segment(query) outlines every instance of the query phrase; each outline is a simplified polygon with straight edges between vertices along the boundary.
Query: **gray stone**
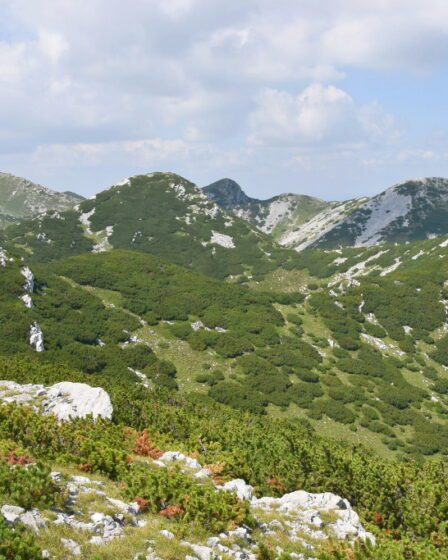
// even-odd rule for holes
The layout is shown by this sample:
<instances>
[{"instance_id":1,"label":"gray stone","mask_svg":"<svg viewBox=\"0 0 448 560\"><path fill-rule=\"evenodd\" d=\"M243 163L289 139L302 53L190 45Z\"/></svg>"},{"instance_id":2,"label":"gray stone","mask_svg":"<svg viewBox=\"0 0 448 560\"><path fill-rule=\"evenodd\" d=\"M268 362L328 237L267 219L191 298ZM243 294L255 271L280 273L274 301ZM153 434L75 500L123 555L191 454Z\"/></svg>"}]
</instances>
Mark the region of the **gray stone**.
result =
<instances>
[{"instance_id":1,"label":"gray stone","mask_svg":"<svg viewBox=\"0 0 448 560\"><path fill-rule=\"evenodd\" d=\"M250 500L253 496L254 491L253 487L249 485L242 479L234 479L224 484L222 487L223 490L228 491L235 492L240 500Z\"/></svg>"},{"instance_id":2,"label":"gray stone","mask_svg":"<svg viewBox=\"0 0 448 560\"><path fill-rule=\"evenodd\" d=\"M175 538L175 534L170 531L165 529L163 530L161 530L160 533L161 535L170 540Z\"/></svg>"},{"instance_id":3,"label":"gray stone","mask_svg":"<svg viewBox=\"0 0 448 560\"><path fill-rule=\"evenodd\" d=\"M75 541L71 539L61 538L61 541L64 547L68 549L74 555L81 555L81 549L78 543Z\"/></svg>"},{"instance_id":4,"label":"gray stone","mask_svg":"<svg viewBox=\"0 0 448 560\"><path fill-rule=\"evenodd\" d=\"M17 506L9 505L3 505L1 509L1 512L5 518L9 523L15 523L25 511L26 510L22 508Z\"/></svg>"}]
</instances>

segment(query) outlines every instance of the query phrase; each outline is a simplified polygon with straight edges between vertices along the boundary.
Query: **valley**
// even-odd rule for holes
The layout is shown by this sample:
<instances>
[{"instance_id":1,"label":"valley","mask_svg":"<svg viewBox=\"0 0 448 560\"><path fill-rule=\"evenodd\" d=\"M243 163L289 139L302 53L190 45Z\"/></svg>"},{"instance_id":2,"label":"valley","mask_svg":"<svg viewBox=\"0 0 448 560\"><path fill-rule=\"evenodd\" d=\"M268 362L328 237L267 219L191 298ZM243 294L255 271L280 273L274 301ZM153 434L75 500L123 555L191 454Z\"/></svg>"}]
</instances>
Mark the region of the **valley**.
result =
<instances>
[{"instance_id":1,"label":"valley","mask_svg":"<svg viewBox=\"0 0 448 560\"><path fill-rule=\"evenodd\" d=\"M22 215L0 232L0 380L19 384L6 390L0 410L0 498L4 504L25 509L38 508L48 526L29 538L54 558L61 558L61 547L52 548L52 539L75 541L69 555L106 560L128 549L137 558L236 558L243 559L298 558L405 558L446 558L447 547L444 520L446 514L448 437L448 243L444 203L448 183L442 180L409 181L372 198L332 204L299 195L283 195L267 202L249 198L234 181L223 180L203 190L172 172L134 176L90 198L64 208L50 208L34 217ZM49 387L61 382L80 383L106 390L113 406L113 419L76 418L61 424L40 409L42 400L48 409L46 388L36 402L26 400L26 384ZM354 538L333 535L339 508L305 508L301 505L257 518L257 500L280 499L289 504L287 495L300 490L310 493L330 493L348 500L363 524ZM129 506L141 499L145 510L119 519L96 492L77 508L64 499L77 475L87 477L86 486L107 488L106 495ZM104 514L113 520L119 539L93 546L88 533L78 539L69 521L52 527L55 509L103 534ZM8 489L17 475L13 465L42 465L33 485L33 504ZM181 452L210 471L202 482L181 465L157 465L164 452ZM252 487L250 499L214 489L237 478ZM171 550L161 530L174 534ZM364 536L364 526L375 538Z\"/></svg>"}]
</instances>

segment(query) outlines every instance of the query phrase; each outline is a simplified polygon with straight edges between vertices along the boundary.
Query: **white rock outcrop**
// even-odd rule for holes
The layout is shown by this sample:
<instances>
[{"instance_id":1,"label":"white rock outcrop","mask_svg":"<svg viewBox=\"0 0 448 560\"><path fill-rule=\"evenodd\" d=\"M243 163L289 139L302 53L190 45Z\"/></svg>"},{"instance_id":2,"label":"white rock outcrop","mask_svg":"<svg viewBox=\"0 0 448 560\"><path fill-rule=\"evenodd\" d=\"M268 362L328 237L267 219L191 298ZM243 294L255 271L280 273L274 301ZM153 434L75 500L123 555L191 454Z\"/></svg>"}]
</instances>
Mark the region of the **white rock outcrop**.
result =
<instances>
[{"instance_id":1,"label":"white rock outcrop","mask_svg":"<svg viewBox=\"0 0 448 560\"><path fill-rule=\"evenodd\" d=\"M30 345L34 348L36 352L44 352L45 350L44 341L44 337L43 332L39 324L36 322L30 326L30 335L29 339Z\"/></svg>"},{"instance_id":2,"label":"white rock outcrop","mask_svg":"<svg viewBox=\"0 0 448 560\"><path fill-rule=\"evenodd\" d=\"M13 524L20 522L28 527L36 533L42 528L46 527L46 521L37 509L27 511L23 508L16 506L6 504L1 507L1 513L8 523Z\"/></svg>"},{"instance_id":3,"label":"white rock outcrop","mask_svg":"<svg viewBox=\"0 0 448 560\"><path fill-rule=\"evenodd\" d=\"M242 479L234 479L224 484L222 487L223 490L232 492L236 493L240 500L249 500L253 498L254 492L254 488L248 484Z\"/></svg>"},{"instance_id":4,"label":"white rock outcrop","mask_svg":"<svg viewBox=\"0 0 448 560\"><path fill-rule=\"evenodd\" d=\"M35 278L33 273L29 267L23 267L21 270L21 274L25 279L25 283L23 287L26 292L30 294L34 292L35 282Z\"/></svg>"},{"instance_id":5,"label":"white rock outcrop","mask_svg":"<svg viewBox=\"0 0 448 560\"><path fill-rule=\"evenodd\" d=\"M25 403L33 405L45 414L54 414L61 420L65 421L74 418L82 418L91 414L95 419L99 417L111 419L113 412L113 407L108 393L101 388L95 388L83 383L62 382L49 387L31 384L23 385L10 381L0 381L0 401L7 402Z\"/></svg>"},{"instance_id":6,"label":"white rock outcrop","mask_svg":"<svg viewBox=\"0 0 448 560\"><path fill-rule=\"evenodd\" d=\"M325 524L320 517L320 512L332 512L335 517L335 521L329 524L327 529L338 538L353 540L357 539L368 540L375 544L375 537L364 529L357 514L346 499L331 493L310 493L300 490L285 495L280 498L266 497L252 499L251 505L256 509L270 510L287 514L295 518L292 529L296 531L302 530L308 526L313 525L320 529ZM314 535L320 535L317 530ZM321 538L325 538L323 532Z\"/></svg>"},{"instance_id":7,"label":"white rock outcrop","mask_svg":"<svg viewBox=\"0 0 448 560\"><path fill-rule=\"evenodd\" d=\"M215 244L221 246L225 248L231 249L235 248L235 244L233 239L231 236L212 230L212 236L210 240L210 244Z\"/></svg>"},{"instance_id":8,"label":"white rock outcrop","mask_svg":"<svg viewBox=\"0 0 448 560\"><path fill-rule=\"evenodd\" d=\"M23 294L20 298L24 304L26 308L31 309L33 306L33 302L31 296L27 293L25 294Z\"/></svg>"},{"instance_id":9,"label":"white rock outcrop","mask_svg":"<svg viewBox=\"0 0 448 560\"><path fill-rule=\"evenodd\" d=\"M79 417L83 418L91 414L95 419L101 417L111 419L113 411L113 408L108 393L101 388L95 388L83 383L61 382L50 387L46 393L50 401L46 408L46 412L51 412L62 420Z\"/></svg>"},{"instance_id":10,"label":"white rock outcrop","mask_svg":"<svg viewBox=\"0 0 448 560\"><path fill-rule=\"evenodd\" d=\"M4 268L6 267L8 262L13 262L14 259L13 259L9 257L8 256L5 250L1 247L0 248L0 266Z\"/></svg>"}]
</instances>

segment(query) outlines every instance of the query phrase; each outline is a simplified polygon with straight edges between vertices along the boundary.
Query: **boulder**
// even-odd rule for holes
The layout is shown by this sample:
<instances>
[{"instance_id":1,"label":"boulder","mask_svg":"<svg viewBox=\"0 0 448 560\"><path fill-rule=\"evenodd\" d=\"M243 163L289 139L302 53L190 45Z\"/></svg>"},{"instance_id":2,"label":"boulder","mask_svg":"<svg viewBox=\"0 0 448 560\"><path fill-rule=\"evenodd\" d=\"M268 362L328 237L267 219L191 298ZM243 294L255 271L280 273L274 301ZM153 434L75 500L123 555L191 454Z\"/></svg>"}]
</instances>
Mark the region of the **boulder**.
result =
<instances>
[{"instance_id":1,"label":"boulder","mask_svg":"<svg viewBox=\"0 0 448 560\"><path fill-rule=\"evenodd\" d=\"M226 483L222 486L222 490L229 491L236 493L240 500L248 500L252 499L254 491L253 487L249 485L242 479L235 479Z\"/></svg>"},{"instance_id":2,"label":"boulder","mask_svg":"<svg viewBox=\"0 0 448 560\"><path fill-rule=\"evenodd\" d=\"M13 402L33 405L45 414L54 414L61 420L67 420L71 418L84 417L90 414L95 418L101 417L111 419L113 408L108 393L101 388L95 388L83 383L62 382L50 387L45 387L41 385L26 384L22 385L11 381L0 381L0 400L7 402Z\"/></svg>"},{"instance_id":3,"label":"boulder","mask_svg":"<svg viewBox=\"0 0 448 560\"><path fill-rule=\"evenodd\" d=\"M7 522L14 524L19 518L20 520L20 516L25 513L25 509L22 508L17 506L4 504L1 509L2 516L3 515Z\"/></svg>"},{"instance_id":4,"label":"boulder","mask_svg":"<svg viewBox=\"0 0 448 560\"><path fill-rule=\"evenodd\" d=\"M70 418L85 417L91 414L95 418L101 417L111 419L113 412L113 408L108 393L101 388L95 388L83 383L61 382L50 387L47 391L48 402L45 406L45 411L53 413L61 420L69 420Z\"/></svg>"}]
</instances>

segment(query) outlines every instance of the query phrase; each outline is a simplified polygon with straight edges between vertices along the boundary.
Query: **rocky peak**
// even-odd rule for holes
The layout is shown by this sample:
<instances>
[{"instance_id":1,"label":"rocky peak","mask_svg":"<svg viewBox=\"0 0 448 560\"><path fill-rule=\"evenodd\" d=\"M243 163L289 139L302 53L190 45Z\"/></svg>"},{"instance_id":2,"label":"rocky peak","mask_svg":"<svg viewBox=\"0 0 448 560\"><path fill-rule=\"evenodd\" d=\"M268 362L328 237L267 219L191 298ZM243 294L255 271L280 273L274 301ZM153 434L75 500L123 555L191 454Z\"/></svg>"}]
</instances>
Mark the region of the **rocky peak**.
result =
<instances>
[{"instance_id":1,"label":"rocky peak","mask_svg":"<svg viewBox=\"0 0 448 560\"><path fill-rule=\"evenodd\" d=\"M233 208L239 206L243 206L256 201L256 200L246 195L238 183L233 180L228 178L224 178L213 183L203 188L204 193L212 200L216 202L219 205L225 208Z\"/></svg>"}]
</instances>

